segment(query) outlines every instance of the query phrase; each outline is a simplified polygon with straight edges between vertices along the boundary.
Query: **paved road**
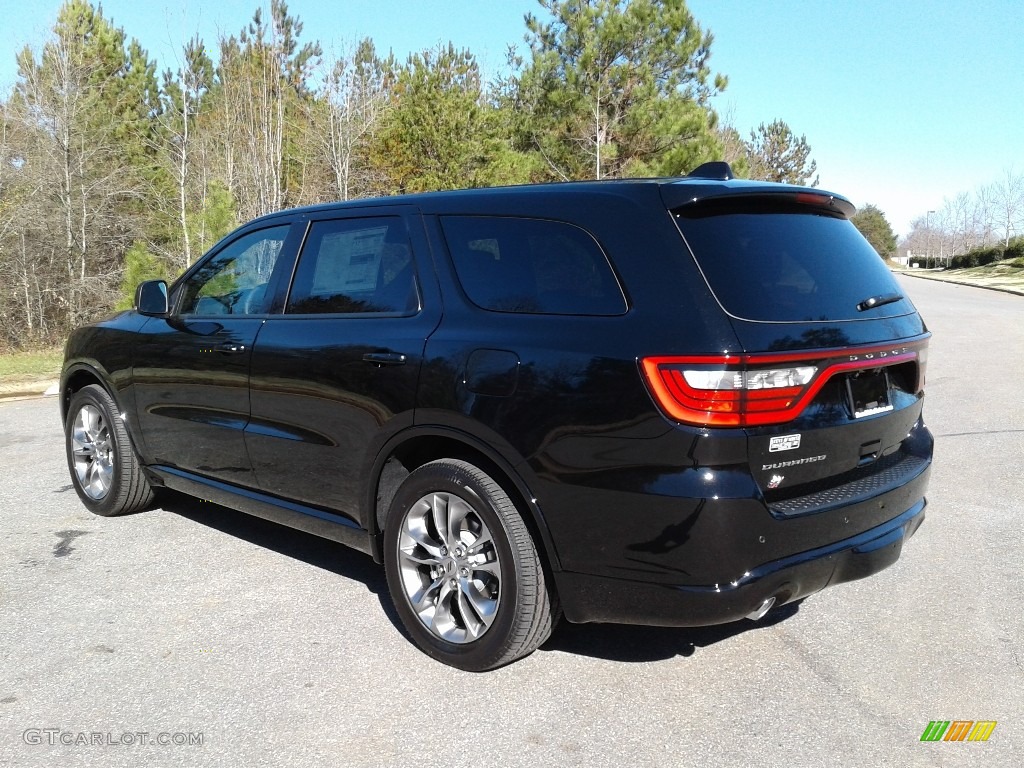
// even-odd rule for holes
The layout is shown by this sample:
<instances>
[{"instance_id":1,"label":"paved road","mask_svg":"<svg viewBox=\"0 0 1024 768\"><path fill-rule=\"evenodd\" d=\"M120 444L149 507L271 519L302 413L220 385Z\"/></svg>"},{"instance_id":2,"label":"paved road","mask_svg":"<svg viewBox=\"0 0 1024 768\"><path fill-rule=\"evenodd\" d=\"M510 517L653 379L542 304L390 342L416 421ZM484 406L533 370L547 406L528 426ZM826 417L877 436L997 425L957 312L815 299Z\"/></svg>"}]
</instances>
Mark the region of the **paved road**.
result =
<instances>
[{"instance_id":1,"label":"paved road","mask_svg":"<svg viewBox=\"0 0 1024 768\"><path fill-rule=\"evenodd\" d=\"M54 400L0 404L0 766L315 766L546 766L853 766L1019 766L1024 749L1024 526L1021 460L1024 455L1024 298L910 279L907 288L933 329L926 414L938 440L928 519L895 566L871 579L833 588L761 624L697 630L563 625L547 646L521 662L485 676L461 673L430 661L403 639L387 601L382 571L358 553L207 504L177 498L155 511L109 520L92 517L80 506L67 478ZM988 743L921 743L918 738L930 720L997 720ZM202 744L141 745L142 734L176 741L201 733Z\"/></svg>"}]
</instances>

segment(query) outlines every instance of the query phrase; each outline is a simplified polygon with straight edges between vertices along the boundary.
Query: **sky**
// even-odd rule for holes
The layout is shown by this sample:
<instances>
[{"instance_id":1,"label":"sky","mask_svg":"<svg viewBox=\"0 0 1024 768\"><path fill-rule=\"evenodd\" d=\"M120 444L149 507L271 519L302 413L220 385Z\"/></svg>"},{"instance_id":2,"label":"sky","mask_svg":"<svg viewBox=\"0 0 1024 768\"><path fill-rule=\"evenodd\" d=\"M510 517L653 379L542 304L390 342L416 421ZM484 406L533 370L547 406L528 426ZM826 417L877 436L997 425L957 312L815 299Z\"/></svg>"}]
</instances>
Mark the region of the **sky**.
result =
<instances>
[{"instance_id":1,"label":"sky","mask_svg":"<svg viewBox=\"0 0 1024 768\"><path fill-rule=\"evenodd\" d=\"M713 33L710 66L730 79L727 89L715 98L714 108L746 137L760 124L780 119L808 140L823 188L846 196L859 206L877 204L900 236L909 233L913 220L941 207L944 200L999 180L1007 172L1024 173L1024 11L1019 0L863 0L825 3L808 0L690 0L688 6L699 24ZM319 40L327 53L350 50L358 39L369 35L381 51L392 50L399 57L449 41L471 50L489 76L502 72L509 43L523 48L524 13L543 13L538 0L290 0L288 10L305 24L300 42ZM138 40L162 69L175 68L182 43L197 33L212 48L219 34L237 34L249 21L260 0L179 0L106 0L101 3L105 16ZM61 0L0 0L0 92L6 94L17 80L16 53L27 44L39 50L55 22Z\"/></svg>"}]
</instances>

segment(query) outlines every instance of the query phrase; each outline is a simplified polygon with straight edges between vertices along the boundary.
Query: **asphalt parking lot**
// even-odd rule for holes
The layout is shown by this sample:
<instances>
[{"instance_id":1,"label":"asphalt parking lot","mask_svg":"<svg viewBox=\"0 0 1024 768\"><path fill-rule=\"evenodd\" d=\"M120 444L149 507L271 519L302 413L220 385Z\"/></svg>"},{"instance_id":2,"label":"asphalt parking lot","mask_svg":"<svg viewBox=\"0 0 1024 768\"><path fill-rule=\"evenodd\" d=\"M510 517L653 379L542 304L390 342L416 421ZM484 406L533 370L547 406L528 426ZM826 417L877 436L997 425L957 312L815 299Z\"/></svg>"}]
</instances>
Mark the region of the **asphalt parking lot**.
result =
<instances>
[{"instance_id":1,"label":"asphalt parking lot","mask_svg":"<svg viewBox=\"0 0 1024 768\"><path fill-rule=\"evenodd\" d=\"M93 518L80 504L68 479L55 399L0 403L0 766L407 766L587 766L631 764L649 766L1017 766L1024 750L1024 396L1024 297L906 278L900 279L933 330L925 414L937 441L927 520L895 566L870 579L839 586L752 623L700 630L565 625L537 653L515 664L482 676L459 672L427 659L403 637L387 598L383 572L363 554L209 504L174 496L152 511L116 519ZM932 720L997 721L988 742L920 742L921 734Z\"/></svg>"}]
</instances>

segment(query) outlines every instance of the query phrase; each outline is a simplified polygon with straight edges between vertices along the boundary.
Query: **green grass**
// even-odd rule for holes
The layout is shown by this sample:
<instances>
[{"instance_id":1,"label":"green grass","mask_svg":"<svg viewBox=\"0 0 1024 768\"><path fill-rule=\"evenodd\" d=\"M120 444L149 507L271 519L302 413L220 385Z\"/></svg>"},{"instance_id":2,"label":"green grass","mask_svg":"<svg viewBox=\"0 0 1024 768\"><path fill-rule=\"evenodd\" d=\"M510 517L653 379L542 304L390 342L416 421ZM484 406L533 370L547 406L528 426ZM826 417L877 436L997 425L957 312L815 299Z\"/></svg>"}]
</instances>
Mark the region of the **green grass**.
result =
<instances>
[{"instance_id":1,"label":"green grass","mask_svg":"<svg viewBox=\"0 0 1024 768\"><path fill-rule=\"evenodd\" d=\"M1018 258L998 261L984 266L945 270L918 270L904 269L898 270L908 274L916 274L920 277L1013 291L1020 293L1024 292L1024 259Z\"/></svg>"},{"instance_id":2,"label":"green grass","mask_svg":"<svg viewBox=\"0 0 1024 768\"><path fill-rule=\"evenodd\" d=\"M59 348L44 350L0 354L0 381L11 381L55 378L59 375L63 359L63 350Z\"/></svg>"},{"instance_id":3,"label":"green grass","mask_svg":"<svg viewBox=\"0 0 1024 768\"><path fill-rule=\"evenodd\" d=\"M982 266L948 270L946 274L981 277L998 277L1015 279L1024 278L1020 273L1020 269L1024 264L1021 259L1011 259L998 261Z\"/></svg>"}]
</instances>

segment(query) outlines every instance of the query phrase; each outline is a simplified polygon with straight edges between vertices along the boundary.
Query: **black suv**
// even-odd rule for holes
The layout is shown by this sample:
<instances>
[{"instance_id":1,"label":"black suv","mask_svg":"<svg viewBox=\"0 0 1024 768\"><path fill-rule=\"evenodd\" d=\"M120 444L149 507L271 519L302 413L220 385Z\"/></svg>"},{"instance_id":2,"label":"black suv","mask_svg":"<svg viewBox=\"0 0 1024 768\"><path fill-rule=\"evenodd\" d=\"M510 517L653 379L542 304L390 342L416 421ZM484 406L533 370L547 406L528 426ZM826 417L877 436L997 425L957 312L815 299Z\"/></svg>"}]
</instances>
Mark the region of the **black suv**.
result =
<instances>
[{"instance_id":1,"label":"black suv","mask_svg":"<svg viewBox=\"0 0 1024 768\"><path fill-rule=\"evenodd\" d=\"M680 179L603 181L446 192L308 207L264 216L226 237L170 287L159 281L140 285L135 309L75 331L67 343L60 398L72 481L87 508L110 516L144 508L165 486L350 545L383 562L396 609L413 641L429 655L465 670L487 670L528 654L548 637L556 620L686 626L753 618L833 584L870 575L891 564L923 519L933 440L921 417L928 331L884 264L847 218L855 208L844 198L815 189L735 180L720 162Z\"/></svg>"}]
</instances>

